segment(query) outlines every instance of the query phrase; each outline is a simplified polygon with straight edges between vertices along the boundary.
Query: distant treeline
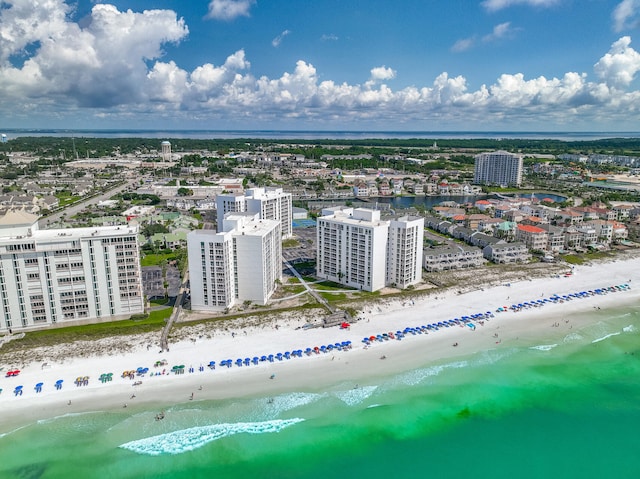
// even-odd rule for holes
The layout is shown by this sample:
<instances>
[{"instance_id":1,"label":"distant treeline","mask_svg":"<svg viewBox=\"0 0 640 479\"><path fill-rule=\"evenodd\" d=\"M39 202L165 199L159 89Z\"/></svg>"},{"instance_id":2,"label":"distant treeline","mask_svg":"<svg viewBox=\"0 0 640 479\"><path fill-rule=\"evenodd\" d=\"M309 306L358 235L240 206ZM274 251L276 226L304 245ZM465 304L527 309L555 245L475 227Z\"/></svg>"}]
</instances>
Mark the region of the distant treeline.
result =
<instances>
[{"instance_id":1,"label":"distant treeline","mask_svg":"<svg viewBox=\"0 0 640 479\"><path fill-rule=\"evenodd\" d=\"M499 150L555 154L568 153L595 153L625 155L640 155L640 138L618 138L578 141L567 141L548 139L440 139L436 137L431 139L325 139L321 140L240 138L234 139L166 139L172 143L172 152L179 152L199 150L215 151L222 154L232 151L252 151L263 149L274 151L276 145L293 145L285 151L296 153L300 152L311 158L323 153L338 154L331 146L340 146L339 155L367 153L373 147L378 154L395 153L418 154L417 149L430 149L436 142L438 151L459 149L474 150ZM139 151L143 153L161 150L161 140L156 138L142 138L30 137L26 136L12 139L5 143L0 143L0 152L21 151L32 152L40 156L62 156L67 159L108 156L118 153L127 154Z\"/></svg>"}]
</instances>

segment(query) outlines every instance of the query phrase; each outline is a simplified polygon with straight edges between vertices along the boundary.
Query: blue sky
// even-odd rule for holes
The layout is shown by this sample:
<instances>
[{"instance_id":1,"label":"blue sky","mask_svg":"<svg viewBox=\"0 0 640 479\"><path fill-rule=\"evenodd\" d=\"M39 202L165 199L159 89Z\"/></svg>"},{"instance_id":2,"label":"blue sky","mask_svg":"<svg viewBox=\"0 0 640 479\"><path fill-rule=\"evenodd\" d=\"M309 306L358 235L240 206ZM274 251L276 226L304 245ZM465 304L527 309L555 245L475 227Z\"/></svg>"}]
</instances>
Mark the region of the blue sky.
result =
<instances>
[{"instance_id":1,"label":"blue sky","mask_svg":"<svg viewBox=\"0 0 640 479\"><path fill-rule=\"evenodd\" d=\"M69 128L371 130L443 131L447 130L634 131L640 128L640 45L640 0L265 0L126 0L104 3L88 0L0 0L0 128Z\"/></svg>"}]
</instances>

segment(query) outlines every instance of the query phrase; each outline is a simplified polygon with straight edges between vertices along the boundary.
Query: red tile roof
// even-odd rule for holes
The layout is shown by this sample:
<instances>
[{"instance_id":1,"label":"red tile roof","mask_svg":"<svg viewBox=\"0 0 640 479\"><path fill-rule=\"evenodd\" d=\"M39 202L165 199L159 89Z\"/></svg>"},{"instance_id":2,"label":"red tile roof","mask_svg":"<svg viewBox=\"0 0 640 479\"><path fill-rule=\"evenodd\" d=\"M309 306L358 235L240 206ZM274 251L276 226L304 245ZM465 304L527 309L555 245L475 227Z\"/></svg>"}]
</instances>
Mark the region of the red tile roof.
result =
<instances>
[{"instance_id":1,"label":"red tile roof","mask_svg":"<svg viewBox=\"0 0 640 479\"><path fill-rule=\"evenodd\" d=\"M545 233L545 230L541 228L535 226L518 224L518 229L529 233Z\"/></svg>"}]
</instances>

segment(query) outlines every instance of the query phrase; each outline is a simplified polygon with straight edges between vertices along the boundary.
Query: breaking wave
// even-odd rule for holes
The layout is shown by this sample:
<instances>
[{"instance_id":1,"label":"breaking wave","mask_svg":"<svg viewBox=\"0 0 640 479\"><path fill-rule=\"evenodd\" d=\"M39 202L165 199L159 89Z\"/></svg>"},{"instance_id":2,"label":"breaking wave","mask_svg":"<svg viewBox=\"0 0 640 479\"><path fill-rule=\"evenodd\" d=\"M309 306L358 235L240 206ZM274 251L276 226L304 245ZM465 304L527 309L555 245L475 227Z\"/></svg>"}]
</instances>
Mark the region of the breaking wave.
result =
<instances>
[{"instance_id":1,"label":"breaking wave","mask_svg":"<svg viewBox=\"0 0 640 479\"><path fill-rule=\"evenodd\" d=\"M557 344L551 344L549 345L543 345L533 346L528 349L530 349L542 351L548 351L558 346Z\"/></svg>"},{"instance_id":2,"label":"breaking wave","mask_svg":"<svg viewBox=\"0 0 640 479\"><path fill-rule=\"evenodd\" d=\"M604 340L610 338L608 337L616 336L622 333L618 332L615 332L617 333L611 333L599 338L595 339L590 342L595 343L596 343Z\"/></svg>"},{"instance_id":3,"label":"breaking wave","mask_svg":"<svg viewBox=\"0 0 640 479\"><path fill-rule=\"evenodd\" d=\"M253 434L258 434L278 432L288 427L303 421L300 417L291 419L277 419L263 422L229 423L195 427L132 441L121 445L118 447L140 454L155 456L166 454L176 455L196 449L216 440L229 436L242 433Z\"/></svg>"}]
</instances>

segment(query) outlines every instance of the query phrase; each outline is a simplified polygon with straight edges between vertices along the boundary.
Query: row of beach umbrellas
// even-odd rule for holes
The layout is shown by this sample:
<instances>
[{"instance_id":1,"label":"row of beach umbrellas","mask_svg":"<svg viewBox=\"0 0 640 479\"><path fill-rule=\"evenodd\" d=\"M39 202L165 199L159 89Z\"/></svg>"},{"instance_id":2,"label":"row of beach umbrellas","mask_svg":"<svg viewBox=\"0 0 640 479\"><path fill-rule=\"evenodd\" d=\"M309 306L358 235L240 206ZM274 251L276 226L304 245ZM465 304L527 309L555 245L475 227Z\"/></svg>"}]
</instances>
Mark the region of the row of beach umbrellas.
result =
<instances>
[{"instance_id":1,"label":"row of beach umbrellas","mask_svg":"<svg viewBox=\"0 0 640 479\"><path fill-rule=\"evenodd\" d=\"M364 337L362 342L369 345L375 342L383 342L391 340L400 340L410 335L426 334L445 328L467 326L475 330L475 322L481 322L495 317L491 311L472 314L419 326L409 327L393 332L388 332ZM344 341L334 343L265 355L232 359L225 359L219 362L219 366L230 368L235 365L237 367L245 367L262 363L273 363L279 361L286 361L295 358L351 349L352 345L351 341ZM555 294L547 298L542 298L497 308L496 312L517 311L524 309L539 307L549 303L556 303L586 298L594 296L629 290L630 286L626 283L618 285L561 295ZM132 378L136 376L141 376L149 372L149 368L139 367L134 370L129 370L122 373L122 378ZM89 376L81 376L74 381L77 386L88 385ZM184 374L186 365L176 365L170 370L175 374ZM102 383L113 381L113 373L104 373L99 377ZM23 394L23 385L17 385L14 390L14 395L18 396ZM14 377L20 374L20 370L11 370L6 373L6 377ZM34 388L37 393L41 392L44 386L44 382L37 382ZM63 379L55 381L55 390L62 390ZM213 360L208 363L208 367L213 370L217 363ZM166 360L162 360L155 363L155 367L167 364ZM194 368L190 367L188 372L195 372ZM204 371L202 364L198 370Z\"/></svg>"}]
</instances>

